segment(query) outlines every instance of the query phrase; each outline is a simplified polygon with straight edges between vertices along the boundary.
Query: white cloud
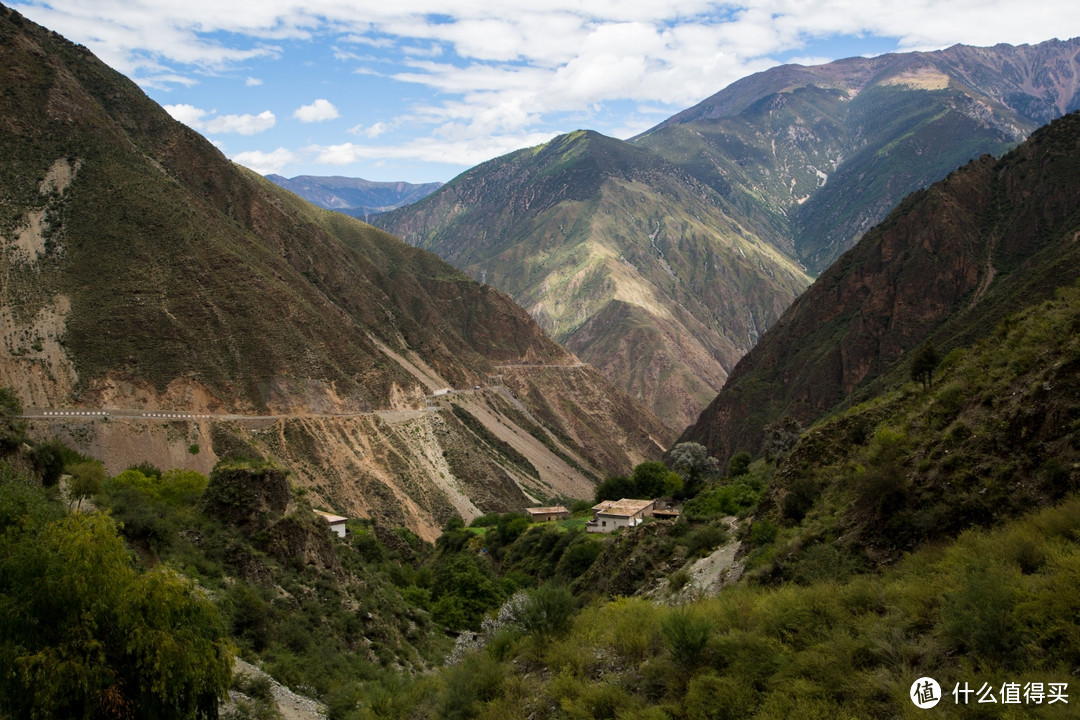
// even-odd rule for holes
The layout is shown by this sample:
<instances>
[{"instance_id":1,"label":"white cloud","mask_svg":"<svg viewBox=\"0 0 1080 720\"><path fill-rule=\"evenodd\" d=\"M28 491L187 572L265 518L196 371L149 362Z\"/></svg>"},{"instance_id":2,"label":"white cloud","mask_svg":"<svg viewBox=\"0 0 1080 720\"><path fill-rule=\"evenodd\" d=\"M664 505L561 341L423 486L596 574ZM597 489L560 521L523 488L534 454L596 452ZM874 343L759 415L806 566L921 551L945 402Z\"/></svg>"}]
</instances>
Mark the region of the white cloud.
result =
<instances>
[{"instance_id":1,"label":"white cloud","mask_svg":"<svg viewBox=\"0 0 1080 720\"><path fill-rule=\"evenodd\" d=\"M275 115L268 110L256 115L249 114L237 115L215 115L215 111L209 111L186 104L165 105L164 109L175 119L198 131L213 133L237 133L243 135L251 135L260 133L273 127L276 123Z\"/></svg>"},{"instance_id":2,"label":"white cloud","mask_svg":"<svg viewBox=\"0 0 1080 720\"><path fill-rule=\"evenodd\" d=\"M463 138L451 141L433 137L419 138L403 144L391 146L382 146L347 143L326 146L314 145L304 148L298 155L307 158L318 164L340 167L363 161L396 159L470 166L515 150L540 144L548 141L554 136L550 133L525 133L517 135L504 135L485 137Z\"/></svg>"},{"instance_id":3,"label":"white cloud","mask_svg":"<svg viewBox=\"0 0 1080 720\"><path fill-rule=\"evenodd\" d=\"M377 122L369 126L358 125L353 127L348 130L349 134L357 135L369 138L374 139L384 134L389 128L388 124L383 122Z\"/></svg>"},{"instance_id":4,"label":"white cloud","mask_svg":"<svg viewBox=\"0 0 1080 720\"><path fill-rule=\"evenodd\" d=\"M263 80L261 79L249 76L245 81L245 86L250 87L254 87L263 85Z\"/></svg>"},{"instance_id":5,"label":"white cloud","mask_svg":"<svg viewBox=\"0 0 1080 720\"><path fill-rule=\"evenodd\" d=\"M195 129L200 129L202 117L206 115L207 111L193 106L188 104L163 105L163 107L174 119Z\"/></svg>"},{"instance_id":6,"label":"white cloud","mask_svg":"<svg viewBox=\"0 0 1080 720\"><path fill-rule=\"evenodd\" d=\"M296 162L298 158L292 151L284 148L278 148L270 152L256 151L247 151L234 154L231 158L234 162L245 166L260 174L264 175L281 172L283 168Z\"/></svg>"},{"instance_id":7,"label":"white cloud","mask_svg":"<svg viewBox=\"0 0 1080 720\"><path fill-rule=\"evenodd\" d=\"M294 111L293 116L302 122L307 123L321 122L338 118L340 114L336 107L331 103L325 99L316 99L312 104L303 106Z\"/></svg>"},{"instance_id":8,"label":"white cloud","mask_svg":"<svg viewBox=\"0 0 1080 720\"><path fill-rule=\"evenodd\" d=\"M345 157L372 159L414 158L442 162L465 158L486 159L533 139L570 118L587 120L603 116L606 108L623 101L671 113L705 98L737 79L774 65L779 56L826 60L815 42L840 36L895 37L898 49L936 49L955 44L1029 43L1080 34L1080 4L1072 0L1030 0L1020 11L1015 0L709 0L453 0L399 0L389 3L366 0L185 0L184 4L151 0L4 0L33 20L88 46L106 62L148 88L189 86L205 75L230 71L238 77L264 72L255 62L325 46L347 72L335 76L386 94L371 98L389 103L409 94L411 106L384 108L397 134L416 137L393 149L343 143L295 153L338 163ZM273 113L219 116L191 105L169 105L173 117L211 132L258 132L272 126ZM352 113L342 98L342 112L325 98L297 109L292 116L307 124ZM612 134L629 132L652 120L640 115L613 119L606 128ZM350 132L369 141L385 137L386 124L355 126ZM286 151L279 149L251 161L264 163ZM393 93L394 82L409 92ZM307 98L289 99L292 108ZM247 76L249 88L261 81Z\"/></svg>"},{"instance_id":9,"label":"white cloud","mask_svg":"<svg viewBox=\"0 0 1080 720\"><path fill-rule=\"evenodd\" d=\"M239 115L225 115L216 117L203 123L205 130L212 133L237 133L243 135L253 135L272 128L276 122L275 114L268 110L256 115L249 114Z\"/></svg>"}]
</instances>

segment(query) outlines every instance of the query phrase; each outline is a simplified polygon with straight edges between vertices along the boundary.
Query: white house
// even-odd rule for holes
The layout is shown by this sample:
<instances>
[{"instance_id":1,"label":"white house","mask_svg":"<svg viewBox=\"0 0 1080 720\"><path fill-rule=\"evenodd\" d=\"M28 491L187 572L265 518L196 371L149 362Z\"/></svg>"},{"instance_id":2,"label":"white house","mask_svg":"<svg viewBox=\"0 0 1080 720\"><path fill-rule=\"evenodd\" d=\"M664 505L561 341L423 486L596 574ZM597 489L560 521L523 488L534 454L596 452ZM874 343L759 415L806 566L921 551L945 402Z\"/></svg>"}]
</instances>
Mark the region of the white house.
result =
<instances>
[{"instance_id":1,"label":"white house","mask_svg":"<svg viewBox=\"0 0 1080 720\"><path fill-rule=\"evenodd\" d=\"M594 519L586 523L587 532L611 532L618 528L636 526L652 515L656 500L641 500L624 498L617 501L603 501L592 508L594 512Z\"/></svg>"},{"instance_id":2,"label":"white house","mask_svg":"<svg viewBox=\"0 0 1080 720\"><path fill-rule=\"evenodd\" d=\"M346 536L346 524L347 518L337 515L317 510L314 511L326 520L330 528L338 537L343 538Z\"/></svg>"}]
</instances>

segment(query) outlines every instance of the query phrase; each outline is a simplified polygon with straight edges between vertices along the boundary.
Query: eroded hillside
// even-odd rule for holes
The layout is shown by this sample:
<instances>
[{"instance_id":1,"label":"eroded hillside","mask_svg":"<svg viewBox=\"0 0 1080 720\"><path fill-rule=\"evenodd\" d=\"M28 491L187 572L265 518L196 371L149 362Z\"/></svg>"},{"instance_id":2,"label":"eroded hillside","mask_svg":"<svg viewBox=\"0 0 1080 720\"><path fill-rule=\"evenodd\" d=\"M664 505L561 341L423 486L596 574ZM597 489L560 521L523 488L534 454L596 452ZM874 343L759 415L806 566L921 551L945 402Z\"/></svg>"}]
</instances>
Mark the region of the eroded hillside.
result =
<instances>
[{"instance_id":1,"label":"eroded hillside","mask_svg":"<svg viewBox=\"0 0 1080 720\"><path fill-rule=\"evenodd\" d=\"M574 432L562 432L564 467L549 480L532 476L501 456L502 449L450 412L426 412L430 396L442 389L487 387L503 365L574 368L578 359L554 342L508 296L468 278L432 255L351 218L315 208L228 160L202 137L172 119L129 81L106 67L88 52L4 9L0 15L0 85L5 88L0 110L0 382L14 388L25 406L41 409L145 410L273 418L277 429L260 435L238 430L243 441L294 466L299 482L350 513L391 514L428 535L454 510L509 509L532 498L589 495L594 478L659 454L671 435L643 408L597 376L585 403L567 393L547 422L554 430L580 422L605 441L575 444ZM198 445L209 461L216 452L210 426L159 431L115 418L65 430L72 441L110 462L112 449L146 444L143 455L172 467L180 448ZM559 395L566 384L558 370L537 382L542 394ZM402 425L386 423L378 413L419 412ZM595 397L633 412L606 413ZM441 426L448 428L445 443L431 445ZM492 411L486 425L511 422ZM316 417L345 416L336 424Z\"/></svg>"}]
</instances>

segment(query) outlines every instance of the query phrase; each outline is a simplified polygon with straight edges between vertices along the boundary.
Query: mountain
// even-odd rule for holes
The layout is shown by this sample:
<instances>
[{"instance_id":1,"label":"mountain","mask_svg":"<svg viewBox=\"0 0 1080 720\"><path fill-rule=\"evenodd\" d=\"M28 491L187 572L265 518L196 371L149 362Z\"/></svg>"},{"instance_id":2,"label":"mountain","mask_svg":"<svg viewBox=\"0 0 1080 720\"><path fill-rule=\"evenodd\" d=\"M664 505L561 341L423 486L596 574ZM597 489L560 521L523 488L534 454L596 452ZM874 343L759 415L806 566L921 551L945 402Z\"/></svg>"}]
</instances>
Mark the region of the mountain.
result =
<instances>
[{"instance_id":1,"label":"mountain","mask_svg":"<svg viewBox=\"0 0 1080 720\"><path fill-rule=\"evenodd\" d=\"M1045 122L1080 106L1079 39L1031 46L954 47L944 51L855 58L814 67L783 66L745 78L627 143L582 130L480 165L423 200L374 220L410 243L434 251L471 276L509 293L552 335L675 428L693 421L734 365L802 288L911 192L934 182L976 156L1002 154Z\"/></svg>"},{"instance_id":2,"label":"mountain","mask_svg":"<svg viewBox=\"0 0 1080 720\"><path fill-rule=\"evenodd\" d=\"M143 460L210 471L217 459L234 454L268 456L286 463L315 499L341 512L390 520L430 537L455 513L468 517L558 497L590 497L596 477L623 472L665 448L672 434L643 408L553 341L508 296L473 281L432 255L347 216L316 208L228 160L201 136L173 120L130 82L87 52L5 8L0 13L0 249L0 385L12 386L27 409L113 410L106 420L37 419L35 434L59 434L81 450L105 459L111 473ZM141 419L141 411L184 413L171 421ZM512 394L510 382L538 388L521 399ZM467 390L430 397L443 387Z\"/></svg>"},{"instance_id":3,"label":"mountain","mask_svg":"<svg viewBox=\"0 0 1080 720\"><path fill-rule=\"evenodd\" d=\"M433 251L473 277L510 293L549 333L583 359L600 369L612 382L646 404L673 429L691 422L721 385L736 361L810 281L802 269L776 248L739 224L722 196L657 155L591 131L578 131L488 162L466 172L424 200L373 220L413 244Z\"/></svg>"},{"instance_id":4,"label":"mountain","mask_svg":"<svg viewBox=\"0 0 1080 720\"><path fill-rule=\"evenodd\" d=\"M376 182L355 178L335 176L299 176L290 178L272 174L265 177L272 182L323 208L335 210L364 220L370 215L391 210L418 201L441 187L442 183L415 184L404 182Z\"/></svg>"},{"instance_id":5,"label":"mountain","mask_svg":"<svg viewBox=\"0 0 1080 720\"><path fill-rule=\"evenodd\" d=\"M762 233L818 274L905 197L982 154L999 155L1045 123L1080 106L1080 38L1065 41L1053 40L1036 45L980 47L958 45L938 52L890 54L872 58L853 58L813 67L786 65L744 78L634 139L636 144L653 150L725 195L745 213L747 226L772 229Z\"/></svg>"},{"instance_id":6,"label":"mountain","mask_svg":"<svg viewBox=\"0 0 1080 720\"><path fill-rule=\"evenodd\" d=\"M717 457L726 458L739 449L759 453L766 429L788 417L805 426L841 405L860 402L888 382L905 381L912 351L929 340L942 356L989 334L1008 314L1052 296L1056 288L1071 284L1080 276L1080 218L1074 201L1080 192L1080 113L1073 113L1034 133L1029 140L1000 159L982 157L921 192L914 193L815 281L738 365L719 395L681 439L705 443Z\"/></svg>"}]
</instances>

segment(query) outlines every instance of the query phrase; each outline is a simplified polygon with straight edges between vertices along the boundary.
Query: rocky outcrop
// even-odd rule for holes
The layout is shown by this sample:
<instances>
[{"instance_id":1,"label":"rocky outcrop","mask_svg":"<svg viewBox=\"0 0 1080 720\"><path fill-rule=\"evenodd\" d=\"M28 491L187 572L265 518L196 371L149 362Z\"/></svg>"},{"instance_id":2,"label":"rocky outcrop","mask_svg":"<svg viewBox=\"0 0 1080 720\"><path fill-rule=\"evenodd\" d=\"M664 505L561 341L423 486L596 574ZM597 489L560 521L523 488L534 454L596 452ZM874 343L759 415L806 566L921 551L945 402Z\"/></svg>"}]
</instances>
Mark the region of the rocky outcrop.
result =
<instances>
[{"instance_id":1,"label":"rocky outcrop","mask_svg":"<svg viewBox=\"0 0 1080 720\"><path fill-rule=\"evenodd\" d=\"M226 462L218 466L211 474L203 499L203 511L226 524L248 530L262 529L283 517L289 505L291 494L286 472L280 468L259 463Z\"/></svg>"}]
</instances>

